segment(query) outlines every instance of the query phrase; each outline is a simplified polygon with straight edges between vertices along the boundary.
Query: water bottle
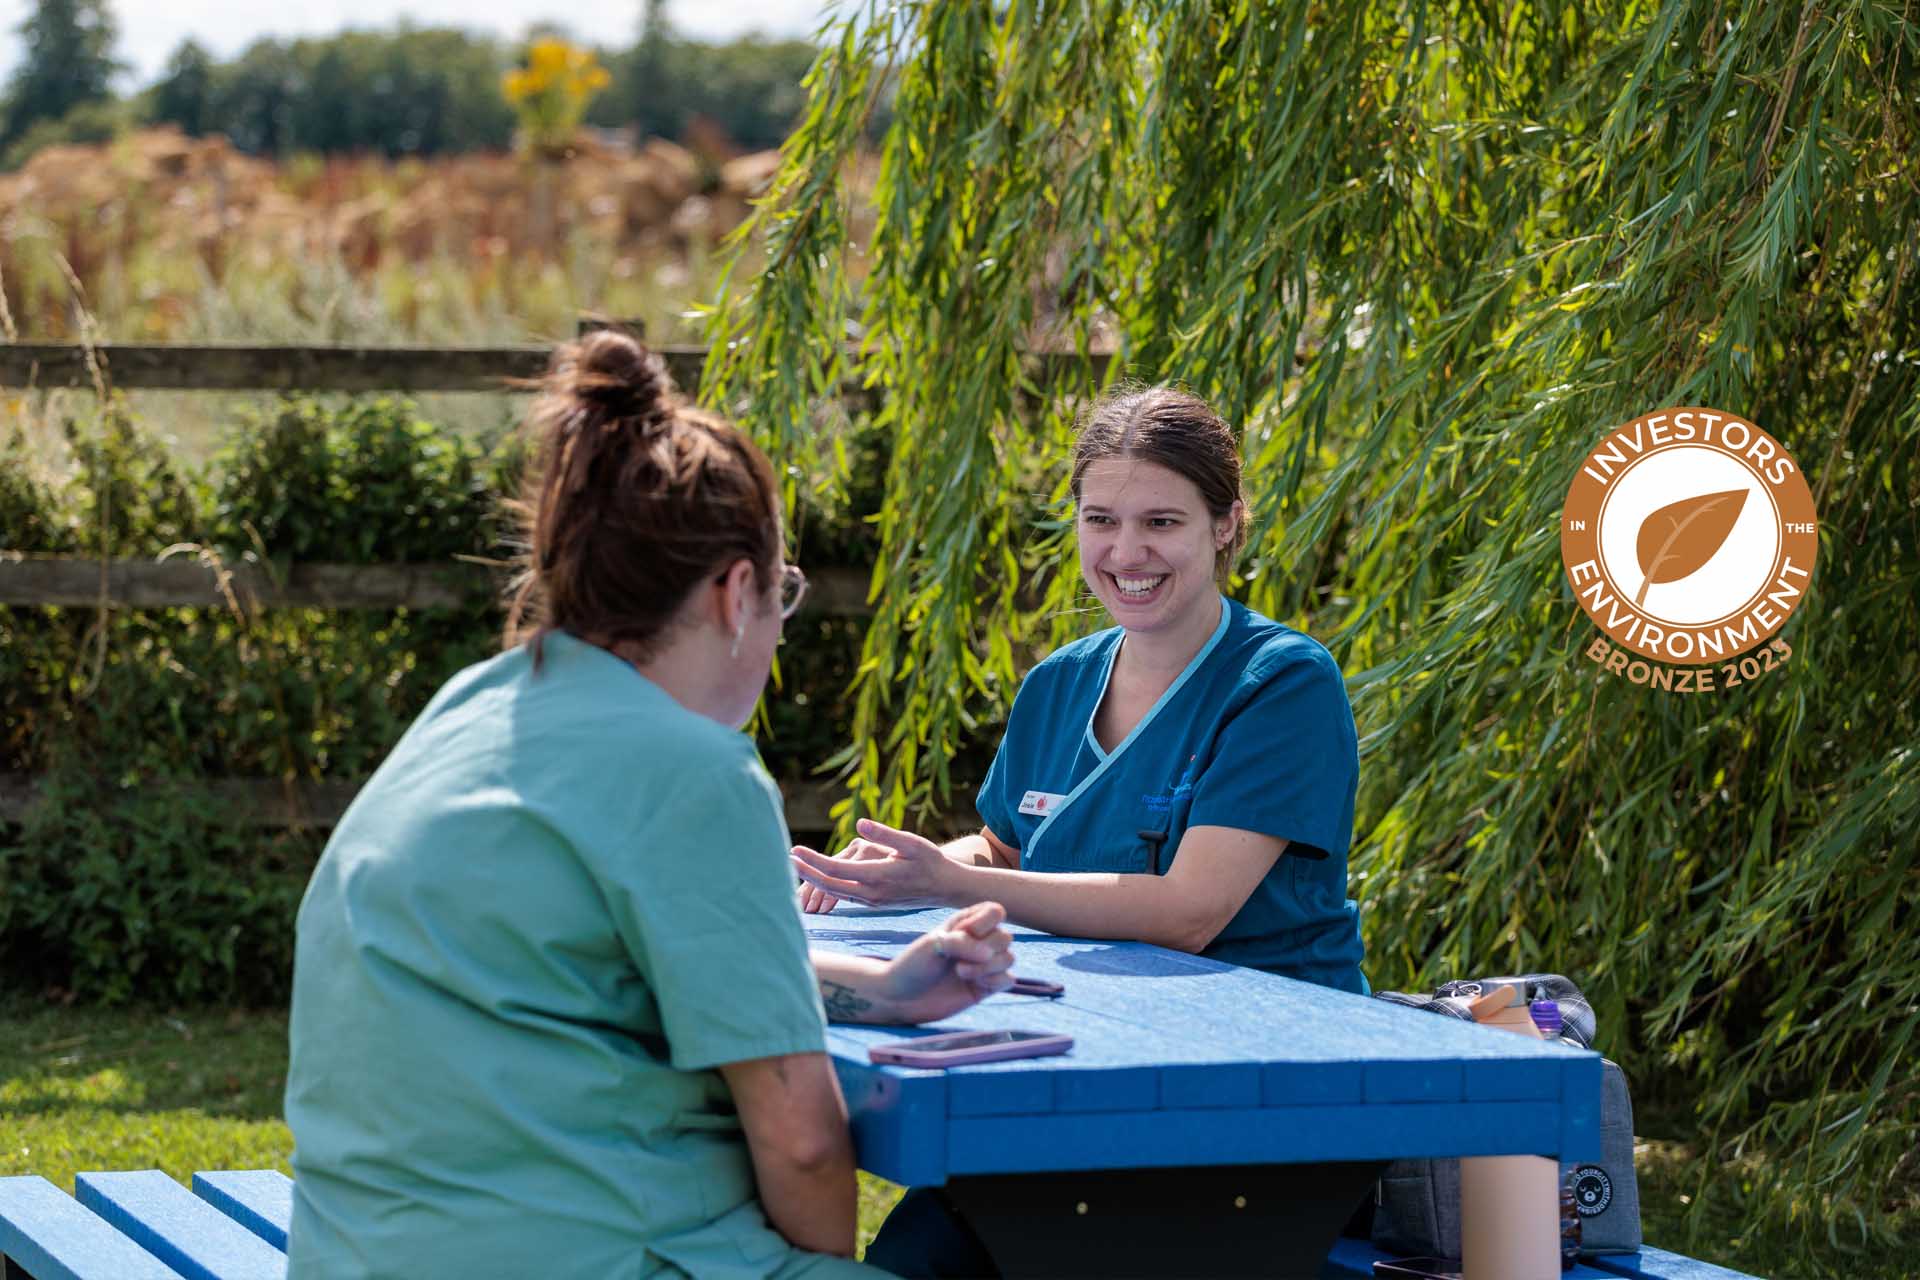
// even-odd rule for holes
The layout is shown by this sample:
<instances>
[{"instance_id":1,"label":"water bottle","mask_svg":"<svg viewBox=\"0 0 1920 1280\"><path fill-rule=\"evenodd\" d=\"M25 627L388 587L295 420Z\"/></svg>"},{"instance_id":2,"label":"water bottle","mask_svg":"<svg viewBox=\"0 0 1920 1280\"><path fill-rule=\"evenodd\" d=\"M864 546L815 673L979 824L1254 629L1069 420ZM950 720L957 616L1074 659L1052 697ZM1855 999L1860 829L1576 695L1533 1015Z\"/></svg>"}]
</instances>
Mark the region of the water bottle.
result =
<instances>
[{"instance_id":1,"label":"water bottle","mask_svg":"<svg viewBox=\"0 0 1920 1280\"><path fill-rule=\"evenodd\" d=\"M1559 1209L1561 1271L1571 1271L1579 1261L1582 1239L1582 1224L1575 1194L1570 1184L1563 1182L1560 1188ZM1560 1040L1563 1028L1562 1017L1557 1003L1552 1000L1538 1000L1530 1003L1529 1012L1544 1041Z\"/></svg>"},{"instance_id":2,"label":"water bottle","mask_svg":"<svg viewBox=\"0 0 1920 1280\"><path fill-rule=\"evenodd\" d=\"M1560 1038L1563 1027L1562 1017L1557 1003L1552 1000L1535 1000L1530 1003L1529 1012L1535 1026L1545 1040L1556 1040Z\"/></svg>"},{"instance_id":3,"label":"water bottle","mask_svg":"<svg viewBox=\"0 0 1920 1280\"><path fill-rule=\"evenodd\" d=\"M1564 1183L1560 1187L1559 1214L1561 1271L1569 1271L1579 1263L1582 1240L1582 1225L1575 1194L1570 1184Z\"/></svg>"}]
</instances>

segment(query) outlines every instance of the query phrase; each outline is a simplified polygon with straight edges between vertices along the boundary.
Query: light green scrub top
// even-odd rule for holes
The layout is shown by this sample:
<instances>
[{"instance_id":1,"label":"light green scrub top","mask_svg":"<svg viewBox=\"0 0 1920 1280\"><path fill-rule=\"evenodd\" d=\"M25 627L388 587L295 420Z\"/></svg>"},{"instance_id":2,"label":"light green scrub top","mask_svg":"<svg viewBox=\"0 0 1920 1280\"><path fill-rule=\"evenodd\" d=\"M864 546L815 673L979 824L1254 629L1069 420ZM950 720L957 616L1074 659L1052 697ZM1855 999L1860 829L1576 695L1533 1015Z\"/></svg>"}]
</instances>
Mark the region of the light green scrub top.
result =
<instances>
[{"instance_id":1,"label":"light green scrub top","mask_svg":"<svg viewBox=\"0 0 1920 1280\"><path fill-rule=\"evenodd\" d=\"M524 645L462 672L437 694L348 810L319 861L299 913L285 1114L296 1140L291 1276L754 1277L875 1273L793 1248L769 1226L756 1199L748 1149L718 1063L824 1050L824 1020L784 853L789 842L776 789L746 737L685 709L622 660L562 633L548 634L538 675Z\"/></svg>"}]
</instances>

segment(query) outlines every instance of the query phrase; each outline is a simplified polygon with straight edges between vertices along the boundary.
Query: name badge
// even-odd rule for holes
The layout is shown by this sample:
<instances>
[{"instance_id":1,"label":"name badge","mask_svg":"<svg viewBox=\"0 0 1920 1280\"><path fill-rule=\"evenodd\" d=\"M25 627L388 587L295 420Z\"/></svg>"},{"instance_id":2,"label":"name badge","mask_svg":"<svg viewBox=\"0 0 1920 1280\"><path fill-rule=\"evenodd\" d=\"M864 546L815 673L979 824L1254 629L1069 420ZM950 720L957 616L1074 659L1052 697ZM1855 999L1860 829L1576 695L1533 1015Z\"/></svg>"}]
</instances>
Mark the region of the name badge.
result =
<instances>
[{"instance_id":1,"label":"name badge","mask_svg":"<svg viewBox=\"0 0 1920 1280\"><path fill-rule=\"evenodd\" d=\"M1025 793L1019 805L1018 812L1023 815L1047 817L1067 799L1066 795L1029 790Z\"/></svg>"}]
</instances>

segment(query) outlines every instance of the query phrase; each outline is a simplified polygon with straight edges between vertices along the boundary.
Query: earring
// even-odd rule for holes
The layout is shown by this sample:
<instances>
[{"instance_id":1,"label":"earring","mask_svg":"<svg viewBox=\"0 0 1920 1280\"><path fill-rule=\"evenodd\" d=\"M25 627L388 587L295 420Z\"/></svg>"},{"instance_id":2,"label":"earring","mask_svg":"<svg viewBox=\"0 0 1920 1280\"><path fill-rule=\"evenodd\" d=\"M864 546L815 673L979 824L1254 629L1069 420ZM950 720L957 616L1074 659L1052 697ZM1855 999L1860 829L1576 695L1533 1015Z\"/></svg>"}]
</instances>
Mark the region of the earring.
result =
<instances>
[{"instance_id":1,"label":"earring","mask_svg":"<svg viewBox=\"0 0 1920 1280\"><path fill-rule=\"evenodd\" d=\"M736 628L730 650L730 658L737 659L739 655L739 651L744 635L745 625L744 621Z\"/></svg>"}]
</instances>

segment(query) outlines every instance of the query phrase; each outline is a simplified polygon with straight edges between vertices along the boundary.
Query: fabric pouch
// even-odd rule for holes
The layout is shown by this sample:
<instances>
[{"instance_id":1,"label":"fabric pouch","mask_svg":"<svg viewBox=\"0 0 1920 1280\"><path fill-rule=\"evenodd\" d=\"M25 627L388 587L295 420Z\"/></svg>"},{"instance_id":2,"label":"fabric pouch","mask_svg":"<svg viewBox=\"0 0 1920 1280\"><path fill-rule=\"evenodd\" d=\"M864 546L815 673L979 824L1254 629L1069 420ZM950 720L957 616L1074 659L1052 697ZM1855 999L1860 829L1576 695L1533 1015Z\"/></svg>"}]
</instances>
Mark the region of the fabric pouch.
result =
<instances>
[{"instance_id":1,"label":"fabric pouch","mask_svg":"<svg viewBox=\"0 0 1920 1280\"><path fill-rule=\"evenodd\" d=\"M1634 1163L1633 1115L1627 1080L1620 1066L1603 1058L1601 1124L1601 1156L1598 1163L1562 1164L1563 1185L1571 1186L1576 1209L1581 1217L1582 1253L1588 1255L1637 1252L1643 1243L1640 1207Z\"/></svg>"},{"instance_id":2,"label":"fabric pouch","mask_svg":"<svg viewBox=\"0 0 1920 1280\"><path fill-rule=\"evenodd\" d=\"M1615 1062L1603 1059L1600 1161L1560 1164L1562 1186L1570 1186L1581 1221L1581 1253L1586 1256L1635 1252L1642 1244L1640 1210L1634 1166L1631 1101L1624 1072ZM1459 1159L1396 1160L1388 1165L1377 1186L1371 1237L1375 1246L1395 1256L1461 1257L1460 1170Z\"/></svg>"}]
</instances>

